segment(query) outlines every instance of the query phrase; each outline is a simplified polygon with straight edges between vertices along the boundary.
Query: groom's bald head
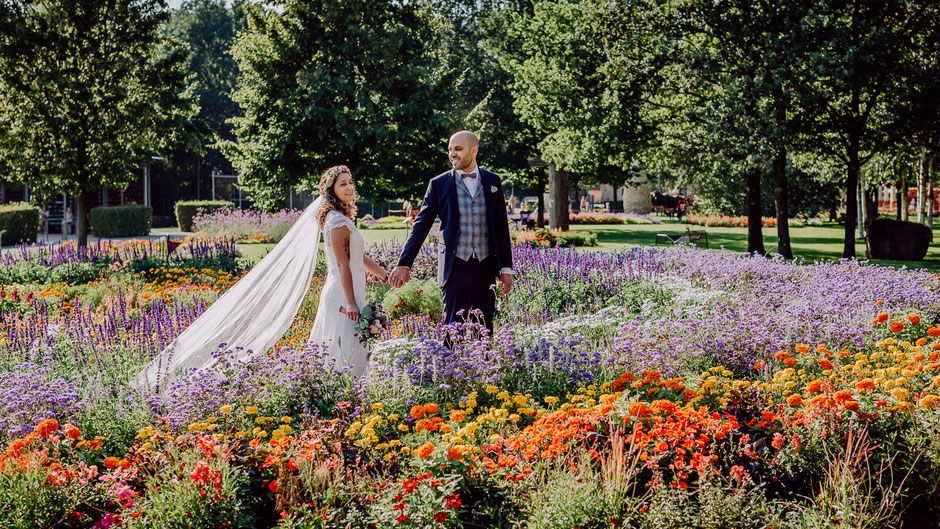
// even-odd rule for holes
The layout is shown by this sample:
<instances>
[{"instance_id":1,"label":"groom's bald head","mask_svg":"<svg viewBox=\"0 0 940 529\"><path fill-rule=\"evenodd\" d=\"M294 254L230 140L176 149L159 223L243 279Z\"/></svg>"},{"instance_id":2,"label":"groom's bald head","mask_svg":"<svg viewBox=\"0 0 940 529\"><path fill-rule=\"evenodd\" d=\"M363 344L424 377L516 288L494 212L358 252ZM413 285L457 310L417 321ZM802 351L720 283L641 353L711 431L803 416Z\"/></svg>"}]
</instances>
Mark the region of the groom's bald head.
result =
<instances>
[{"instance_id":1,"label":"groom's bald head","mask_svg":"<svg viewBox=\"0 0 940 529\"><path fill-rule=\"evenodd\" d=\"M448 155L455 169L463 171L472 171L476 166L476 158L479 147L479 139L474 133L464 130L453 134L450 138L448 146Z\"/></svg>"},{"instance_id":2,"label":"groom's bald head","mask_svg":"<svg viewBox=\"0 0 940 529\"><path fill-rule=\"evenodd\" d=\"M462 130L464 131L459 131L453 134L450 139L450 143L457 141L462 143L466 143L471 146L479 147L479 138L472 131Z\"/></svg>"}]
</instances>

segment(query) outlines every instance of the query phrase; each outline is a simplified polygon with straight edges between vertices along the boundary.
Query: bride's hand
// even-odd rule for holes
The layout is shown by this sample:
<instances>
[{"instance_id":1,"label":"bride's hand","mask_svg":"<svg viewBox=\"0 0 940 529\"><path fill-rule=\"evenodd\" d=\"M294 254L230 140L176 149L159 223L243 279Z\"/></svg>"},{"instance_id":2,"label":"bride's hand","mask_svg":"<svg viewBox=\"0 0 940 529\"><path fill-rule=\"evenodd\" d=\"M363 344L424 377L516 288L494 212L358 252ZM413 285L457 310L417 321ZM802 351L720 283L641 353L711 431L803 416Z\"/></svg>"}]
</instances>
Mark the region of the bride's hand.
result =
<instances>
[{"instance_id":1,"label":"bride's hand","mask_svg":"<svg viewBox=\"0 0 940 529\"><path fill-rule=\"evenodd\" d=\"M345 312L346 316L354 322L358 322L360 318L360 309L356 303L348 303L345 307Z\"/></svg>"}]
</instances>

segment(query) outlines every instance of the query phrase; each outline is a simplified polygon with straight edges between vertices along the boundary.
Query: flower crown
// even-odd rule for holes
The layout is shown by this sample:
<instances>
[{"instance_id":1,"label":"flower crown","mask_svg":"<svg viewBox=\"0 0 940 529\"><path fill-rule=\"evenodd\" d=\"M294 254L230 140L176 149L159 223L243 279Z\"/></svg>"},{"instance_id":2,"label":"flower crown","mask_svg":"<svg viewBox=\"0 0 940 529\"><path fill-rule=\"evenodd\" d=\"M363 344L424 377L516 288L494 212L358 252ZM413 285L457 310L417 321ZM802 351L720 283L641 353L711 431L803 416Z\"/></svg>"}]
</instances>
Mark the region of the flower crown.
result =
<instances>
[{"instance_id":1,"label":"flower crown","mask_svg":"<svg viewBox=\"0 0 940 529\"><path fill-rule=\"evenodd\" d=\"M339 165L329 168L321 180L320 187L320 194L325 194L328 189L332 187L337 176L344 173L352 174L346 165Z\"/></svg>"}]
</instances>

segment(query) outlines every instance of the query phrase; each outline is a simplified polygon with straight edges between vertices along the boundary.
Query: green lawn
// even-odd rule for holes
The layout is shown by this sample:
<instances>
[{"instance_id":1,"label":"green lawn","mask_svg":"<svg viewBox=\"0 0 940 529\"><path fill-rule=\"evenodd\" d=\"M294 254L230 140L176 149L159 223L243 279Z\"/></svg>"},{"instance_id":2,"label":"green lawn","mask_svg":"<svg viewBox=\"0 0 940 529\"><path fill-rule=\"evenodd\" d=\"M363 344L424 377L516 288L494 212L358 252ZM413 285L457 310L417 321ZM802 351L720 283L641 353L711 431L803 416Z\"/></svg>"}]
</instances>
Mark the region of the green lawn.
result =
<instances>
[{"instance_id":1,"label":"green lawn","mask_svg":"<svg viewBox=\"0 0 940 529\"><path fill-rule=\"evenodd\" d=\"M734 252L744 252L747 244L747 228L728 228L692 226L667 221L660 225L573 225L572 230L585 230L597 233L600 249L609 250L654 245L657 233L681 234L688 228L707 231L709 248L717 249L723 247ZM829 225L818 227L794 227L790 229L791 243L795 257L813 261L824 259L837 259L841 257L843 245L843 226ZM871 261L879 264L940 270L940 246L932 244L925 261ZM361 230L367 246L375 242L391 241L404 242L407 235L406 229L388 230ZM255 262L266 254L275 245L271 244L240 244L239 248L250 262ZM763 228L765 249L774 253L777 243L776 228ZM865 249L863 241L856 241L856 256L864 260ZM935 240L940 242L940 224L935 229Z\"/></svg>"}]
</instances>

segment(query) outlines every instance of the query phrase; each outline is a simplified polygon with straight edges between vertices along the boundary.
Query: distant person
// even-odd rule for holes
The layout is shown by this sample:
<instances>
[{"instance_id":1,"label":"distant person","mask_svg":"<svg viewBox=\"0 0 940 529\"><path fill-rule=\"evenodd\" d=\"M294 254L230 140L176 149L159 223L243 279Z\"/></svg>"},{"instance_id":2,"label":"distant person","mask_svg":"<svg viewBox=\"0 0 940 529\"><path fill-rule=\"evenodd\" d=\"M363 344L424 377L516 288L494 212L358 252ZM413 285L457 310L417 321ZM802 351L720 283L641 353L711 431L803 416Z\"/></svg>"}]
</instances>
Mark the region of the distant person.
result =
<instances>
[{"instance_id":1,"label":"distant person","mask_svg":"<svg viewBox=\"0 0 940 529\"><path fill-rule=\"evenodd\" d=\"M47 205L43 205L40 212L41 224L41 229L44 235L48 235L48 231L49 211Z\"/></svg>"},{"instance_id":2,"label":"distant person","mask_svg":"<svg viewBox=\"0 0 940 529\"><path fill-rule=\"evenodd\" d=\"M65 236L65 238L73 233L73 227L75 222L71 207L67 207L64 216L64 226L63 233Z\"/></svg>"},{"instance_id":3,"label":"distant person","mask_svg":"<svg viewBox=\"0 0 940 529\"><path fill-rule=\"evenodd\" d=\"M605 205L605 212L610 214L611 208L610 202L606 202Z\"/></svg>"},{"instance_id":4,"label":"distant person","mask_svg":"<svg viewBox=\"0 0 940 529\"><path fill-rule=\"evenodd\" d=\"M586 197L582 197L580 203L580 208L582 212L587 211L588 207L588 202Z\"/></svg>"},{"instance_id":5,"label":"distant person","mask_svg":"<svg viewBox=\"0 0 940 529\"><path fill-rule=\"evenodd\" d=\"M509 200L508 206L509 208L509 213L512 214L512 213L515 209L517 205L517 201L516 196L512 195Z\"/></svg>"}]
</instances>

